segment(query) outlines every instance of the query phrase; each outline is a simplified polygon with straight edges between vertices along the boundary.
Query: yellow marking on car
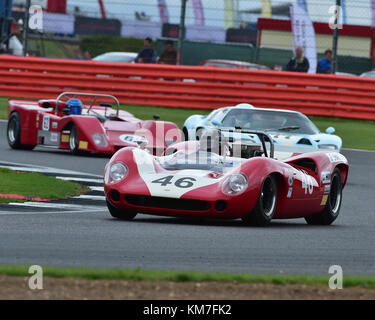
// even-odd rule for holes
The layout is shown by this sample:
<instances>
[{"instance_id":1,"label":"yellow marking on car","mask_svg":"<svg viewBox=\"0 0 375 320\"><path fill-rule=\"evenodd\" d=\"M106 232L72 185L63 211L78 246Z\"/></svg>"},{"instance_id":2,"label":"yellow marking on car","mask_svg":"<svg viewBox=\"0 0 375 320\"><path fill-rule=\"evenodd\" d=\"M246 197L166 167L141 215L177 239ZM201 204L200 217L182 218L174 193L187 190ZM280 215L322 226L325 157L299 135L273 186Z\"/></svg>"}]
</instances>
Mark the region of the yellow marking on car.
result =
<instances>
[{"instance_id":1,"label":"yellow marking on car","mask_svg":"<svg viewBox=\"0 0 375 320\"><path fill-rule=\"evenodd\" d=\"M61 138L61 142L67 143L68 141L69 143L69 135L62 135Z\"/></svg>"},{"instance_id":2,"label":"yellow marking on car","mask_svg":"<svg viewBox=\"0 0 375 320\"><path fill-rule=\"evenodd\" d=\"M88 149L88 142L86 141L79 141L79 148L82 149Z\"/></svg>"},{"instance_id":3,"label":"yellow marking on car","mask_svg":"<svg viewBox=\"0 0 375 320\"><path fill-rule=\"evenodd\" d=\"M328 199L328 195L324 195L321 202L321 205L326 205Z\"/></svg>"}]
</instances>

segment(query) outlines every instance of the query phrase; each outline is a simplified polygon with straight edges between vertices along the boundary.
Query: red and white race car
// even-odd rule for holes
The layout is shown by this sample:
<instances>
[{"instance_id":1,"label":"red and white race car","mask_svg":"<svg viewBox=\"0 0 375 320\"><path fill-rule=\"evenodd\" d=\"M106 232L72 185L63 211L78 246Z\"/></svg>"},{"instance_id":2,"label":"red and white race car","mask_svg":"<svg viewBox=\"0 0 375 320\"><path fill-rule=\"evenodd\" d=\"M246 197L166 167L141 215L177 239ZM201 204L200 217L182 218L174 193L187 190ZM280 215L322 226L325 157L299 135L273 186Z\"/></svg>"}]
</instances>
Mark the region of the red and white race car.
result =
<instances>
[{"instance_id":1,"label":"red and white race car","mask_svg":"<svg viewBox=\"0 0 375 320\"><path fill-rule=\"evenodd\" d=\"M298 155L282 161L274 158L274 149L272 138L265 133L252 131L240 131L244 133L258 135L262 146L249 146L247 158L234 157L231 150L226 150L222 156L220 152L215 152L201 141L192 141L177 143L168 148L165 156L156 157L141 148L124 148L114 155L105 168L105 193L110 214L118 219L131 220L139 213L171 216L184 216L202 218L235 219L240 218L248 224L264 226L270 223L271 219L304 218L310 224L330 225L339 215L342 199L342 191L348 178L348 162L344 156L336 152L320 151ZM240 150L243 155L247 145L242 145Z\"/></svg>"},{"instance_id":2,"label":"red and white race car","mask_svg":"<svg viewBox=\"0 0 375 320\"><path fill-rule=\"evenodd\" d=\"M115 96L103 94L64 92L57 99L36 101L14 100L9 100L9 117L7 131L8 144L15 149L33 149L36 145L51 146L61 149L66 149L75 154L85 152L91 152L105 154L114 154L119 148L142 145L154 154L162 154L168 145L180 139L180 134L177 125L171 122L157 121L158 116L154 116L154 120L148 120L144 121L136 118L128 112L120 110L119 102ZM115 102L116 109L112 109L112 104L104 103L99 104L98 100ZM86 100L92 100L84 105L77 97L81 97Z\"/></svg>"}]
</instances>

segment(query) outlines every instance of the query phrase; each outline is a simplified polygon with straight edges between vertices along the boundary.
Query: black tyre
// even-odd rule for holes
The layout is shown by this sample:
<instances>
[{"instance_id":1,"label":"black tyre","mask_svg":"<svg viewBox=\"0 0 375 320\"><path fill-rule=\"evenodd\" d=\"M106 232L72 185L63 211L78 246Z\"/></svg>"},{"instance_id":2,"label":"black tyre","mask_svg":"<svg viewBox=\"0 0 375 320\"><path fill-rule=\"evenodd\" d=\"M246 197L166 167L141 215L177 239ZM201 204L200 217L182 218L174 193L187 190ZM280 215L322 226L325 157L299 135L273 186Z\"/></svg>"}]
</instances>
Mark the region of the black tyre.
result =
<instances>
[{"instance_id":1,"label":"black tyre","mask_svg":"<svg viewBox=\"0 0 375 320\"><path fill-rule=\"evenodd\" d=\"M185 126L182 131L183 131L184 141L188 141L189 140L188 131Z\"/></svg>"},{"instance_id":2,"label":"black tyre","mask_svg":"<svg viewBox=\"0 0 375 320\"><path fill-rule=\"evenodd\" d=\"M322 212L316 215L305 217L306 222L311 225L330 225L335 221L339 214L341 206L342 200L342 180L340 170L337 168L334 169L331 179L331 187L330 192L328 196L327 202Z\"/></svg>"},{"instance_id":3,"label":"black tyre","mask_svg":"<svg viewBox=\"0 0 375 320\"><path fill-rule=\"evenodd\" d=\"M274 215L276 209L277 201L277 184L274 176L270 175L266 177L262 184L258 200L252 212L247 216L242 218L245 224L256 226L267 226L271 221Z\"/></svg>"},{"instance_id":4,"label":"black tyre","mask_svg":"<svg viewBox=\"0 0 375 320\"><path fill-rule=\"evenodd\" d=\"M20 141L21 141L21 120L19 115L17 112L13 112L15 113L12 113L8 121L7 130L7 137L9 146L14 149L32 150L35 146L36 145L22 145Z\"/></svg>"},{"instance_id":5,"label":"black tyre","mask_svg":"<svg viewBox=\"0 0 375 320\"><path fill-rule=\"evenodd\" d=\"M137 214L138 213L130 212L126 212L117 208L114 206L107 200L107 206L110 213L112 217L122 220L125 220L129 221L134 219Z\"/></svg>"},{"instance_id":6,"label":"black tyre","mask_svg":"<svg viewBox=\"0 0 375 320\"><path fill-rule=\"evenodd\" d=\"M72 124L70 129L69 144L69 148L71 153L76 155L81 153L78 148L79 148L79 144L78 133L75 125L73 124Z\"/></svg>"}]
</instances>

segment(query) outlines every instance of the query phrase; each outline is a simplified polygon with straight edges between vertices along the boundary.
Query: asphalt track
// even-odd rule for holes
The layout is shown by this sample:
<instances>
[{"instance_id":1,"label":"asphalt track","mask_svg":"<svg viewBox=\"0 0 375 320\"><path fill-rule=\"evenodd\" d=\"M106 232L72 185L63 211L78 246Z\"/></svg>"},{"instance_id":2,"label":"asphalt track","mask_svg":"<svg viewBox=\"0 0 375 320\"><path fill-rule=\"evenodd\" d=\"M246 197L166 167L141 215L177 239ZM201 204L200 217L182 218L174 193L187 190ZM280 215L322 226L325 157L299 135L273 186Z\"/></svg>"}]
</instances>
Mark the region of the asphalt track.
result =
<instances>
[{"instance_id":1,"label":"asphalt track","mask_svg":"<svg viewBox=\"0 0 375 320\"><path fill-rule=\"evenodd\" d=\"M0 212L0 265L13 265L72 266L107 268L131 268L233 272L272 274L316 274L327 275L330 265L340 265L343 269L344 274L359 275L375 275L375 169L375 152L368 152L345 150L350 166L349 182L345 190L340 216L333 225L328 227L308 226L303 219L296 220L274 221L269 228L243 227L240 221L200 221L139 215L133 222L124 222L111 219L105 207L77 212L46 211L22 212L12 211ZM101 175L108 158L102 157L77 157L63 152L38 148L33 151L14 151L9 148L6 141L6 123L0 121L0 160L66 169Z\"/></svg>"}]
</instances>

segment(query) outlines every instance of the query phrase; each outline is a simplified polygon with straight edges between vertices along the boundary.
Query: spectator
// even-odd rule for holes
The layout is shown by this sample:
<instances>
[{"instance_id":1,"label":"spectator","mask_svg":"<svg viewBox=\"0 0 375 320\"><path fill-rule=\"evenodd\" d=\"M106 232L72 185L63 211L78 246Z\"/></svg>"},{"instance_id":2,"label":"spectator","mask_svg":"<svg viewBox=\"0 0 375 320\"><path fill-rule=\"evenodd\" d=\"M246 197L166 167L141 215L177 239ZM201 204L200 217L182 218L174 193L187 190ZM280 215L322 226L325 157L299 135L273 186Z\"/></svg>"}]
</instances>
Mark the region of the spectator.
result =
<instances>
[{"instance_id":1,"label":"spectator","mask_svg":"<svg viewBox=\"0 0 375 320\"><path fill-rule=\"evenodd\" d=\"M14 31L13 29L9 40L9 49L11 54L18 56L23 56L23 50L22 35L23 21L20 19L17 23L13 24L14 26Z\"/></svg>"},{"instance_id":2,"label":"spectator","mask_svg":"<svg viewBox=\"0 0 375 320\"><path fill-rule=\"evenodd\" d=\"M83 60L91 60L91 55L89 51L87 49L85 52L84 50L83 56Z\"/></svg>"},{"instance_id":3,"label":"spectator","mask_svg":"<svg viewBox=\"0 0 375 320\"><path fill-rule=\"evenodd\" d=\"M324 52L325 58L319 59L318 65L317 68L317 73L323 73L327 74L331 73L331 68L332 54L332 50L328 49Z\"/></svg>"},{"instance_id":4,"label":"spectator","mask_svg":"<svg viewBox=\"0 0 375 320\"><path fill-rule=\"evenodd\" d=\"M308 59L304 56L302 47L297 47L295 52L295 56L291 58L289 62L286 67L287 71L300 72L308 72L309 68L309 63Z\"/></svg>"},{"instance_id":5,"label":"spectator","mask_svg":"<svg viewBox=\"0 0 375 320\"><path fill-rule=\"evenodd\" d=\"M136 63L156 63L157 59L157 55L155 50L152 47L152 39L148 37L144 40L144 48L140 50L135 60Z\"/></svg>"},{"instance_id":6,"label":"spectator","mask_svg":"<svg viewBox=\"0 0 375 320\"><path fill-rule=\"evenodd\" d=\"M165 48L159 59L158 63L163 64L165 64L176 65L177 61L177 51L174 49L172 40L171 42L169 39L165 44Z\"/></svg>"}]
</instances>

